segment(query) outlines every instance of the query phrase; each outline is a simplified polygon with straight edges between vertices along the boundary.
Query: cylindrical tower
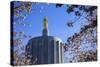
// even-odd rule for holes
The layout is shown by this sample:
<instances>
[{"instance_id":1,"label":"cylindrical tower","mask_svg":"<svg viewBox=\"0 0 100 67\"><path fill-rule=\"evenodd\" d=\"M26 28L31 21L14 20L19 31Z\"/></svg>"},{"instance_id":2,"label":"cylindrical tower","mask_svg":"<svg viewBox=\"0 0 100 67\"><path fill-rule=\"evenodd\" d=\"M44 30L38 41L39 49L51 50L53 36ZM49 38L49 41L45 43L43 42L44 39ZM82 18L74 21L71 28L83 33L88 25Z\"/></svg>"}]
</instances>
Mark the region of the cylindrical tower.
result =
<instances>
[{"instance_id":1,"label":"cylindrical tower","mask_svg":"<svg viewBox=\"0 0 100 67\"><path fill-rule=\"evenodd\" d=\"M34 64L50 64L63 63L63 53L64 55L63 45L61 39L58 38L53 36L49 36L48 33L48 20L46 16L43 21L43 32L42 36L36 37L33 38L29 40L27 47L26 45L26 50L27 54L33 56L29 59L31 59L31 63Z\"/></svg>"}]
</instances>

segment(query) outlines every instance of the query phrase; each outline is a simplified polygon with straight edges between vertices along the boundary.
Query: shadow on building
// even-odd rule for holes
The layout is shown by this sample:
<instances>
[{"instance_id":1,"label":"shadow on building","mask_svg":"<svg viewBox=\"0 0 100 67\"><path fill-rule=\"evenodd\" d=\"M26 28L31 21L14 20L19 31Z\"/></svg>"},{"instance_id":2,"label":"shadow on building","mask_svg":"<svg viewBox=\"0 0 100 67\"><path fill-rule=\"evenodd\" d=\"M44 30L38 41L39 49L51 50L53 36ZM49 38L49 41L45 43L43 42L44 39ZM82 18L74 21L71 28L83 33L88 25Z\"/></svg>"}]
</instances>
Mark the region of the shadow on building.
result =
<instances>
[{"instance_id":1,"label":"shadow on building","mask_svg":"<svg viewBox=\"0 0 100 67\"><path fill-rule=\"evenodd\" d=\"M42 36L31 38L33 39L30 39L26 47L27 58L30 58L31 59L30 63L33 64L50 64L63 63L64 61L64 60L63 56L64 58L63 54L64 54L63 44L61 40L61 39L58 38L53 36L49 36L48 29L48 20L46 16L43 21L43 26L44 26L42 34Z\"/></svg>"}]
</instances>

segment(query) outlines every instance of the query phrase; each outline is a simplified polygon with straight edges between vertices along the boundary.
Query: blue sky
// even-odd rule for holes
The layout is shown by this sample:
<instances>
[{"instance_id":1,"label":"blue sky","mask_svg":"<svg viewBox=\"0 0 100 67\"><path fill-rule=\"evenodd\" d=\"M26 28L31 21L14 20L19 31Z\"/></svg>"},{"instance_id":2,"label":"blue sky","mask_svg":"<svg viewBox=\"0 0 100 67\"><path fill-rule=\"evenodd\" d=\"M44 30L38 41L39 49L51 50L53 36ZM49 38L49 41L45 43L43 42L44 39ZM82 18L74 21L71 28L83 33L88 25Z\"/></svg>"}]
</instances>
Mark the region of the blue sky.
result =
<instances>
[{"instance_id":1,"label":"blue sky","mask_svg":"<svg viewBox=\"0 0 100 67\"><path fill-rule=\"evenodd\" d=\"M73 13L69 14L66 12L67 6L68 5L64 5L61 7L56 8L56 5L54 4L40 3L36 3L38 4L33 4L32 6L32 10L30 14L29 15L25 14L26 18L24 20L20 20L16 21L16 25L15 23L14 28L15 26L14 31L19 32L23 32L27 35L31 35L33 38L38 36L42 36L43 26L43 20L46 16L48 19L48 24L49 36L55 36L60 38L64 43L66 42L68 37L70 37L74 35L74 33L78 33L80 30L82 26L80 25L85 25L86 23L86 19L83 17L81 17L78 21L77 18ZM84 43L81 47L82 51L84 48L86 51L90 50L94 50L98 47L96 46L92 46L95 48L91 48L90 44L89 43L87 44L84 45ZM74 56L72 52L71 52L69 48L69 51L65 52L64 55L64 59L68 58L70 59ZM74 21L77 20L77 22L75 22L73 27L69 27L66 25L68 21ZM24 40L23 38L23 44L26 45L27 45L29 38L25 38ZM27 26L27 24L31 24L31 26ZM65 60L65 62L69 62L69 60ZM21 23L22 24L17 24L17 23ZM20 49L19 52L21 52ZM72 55L69 54L72 53ZM88 48L85 47L90 47Z\"/></svg>"},{"instance_id":2,"label":"blue sky","mask_svg":"<svg viewBox=\"0 0 100 67\"><path fill-rule=\"evenodd\" d=\"M61 38L63 42L66 42L68 37L72 36L74 33L78 33L80 31L81 23L83 23L85 21L82 17L79 21L76 22L80 22L81 21L80 25L79 23L74 23L74 27L69 28L66 24L67 24L68 21L72 20L72 21L77 19L73 13L69 14L66 12L67 6L68 5L63 5L63 6L59 8L59 6L57 9L55 4L41 3L36 3L38 4L33 4L32 6L32 10L30 14L23 20L18 21L18 22L26 24L31 24L31 26L20 25L16 25L14 29L14 30L18 32L23 31L25 34L30 35L33 37L40 36L42 36L43 24L43 19L46 17L48 17L48 23L49 35L51 36L55 36L60 38L60 40ZM28 40L26 39L25 39L25 43L26 45Z\"/></svg>"}]
</instances>

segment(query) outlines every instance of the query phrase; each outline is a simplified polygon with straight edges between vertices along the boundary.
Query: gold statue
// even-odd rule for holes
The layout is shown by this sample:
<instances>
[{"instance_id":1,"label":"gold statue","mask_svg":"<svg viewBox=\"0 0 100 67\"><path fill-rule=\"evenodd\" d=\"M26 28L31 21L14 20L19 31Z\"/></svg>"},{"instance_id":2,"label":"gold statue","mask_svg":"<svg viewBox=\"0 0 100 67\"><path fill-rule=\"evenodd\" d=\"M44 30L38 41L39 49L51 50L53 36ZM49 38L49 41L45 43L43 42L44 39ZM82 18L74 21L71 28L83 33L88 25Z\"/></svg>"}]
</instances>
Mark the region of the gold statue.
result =
<instances>
[{"instance_id":1,"label":"gold statue","mask_svg":"<svg viewBox=\"0 0 100 67\"><path fill-rule=\"evenodd\" d=\"M48 20L46 16L44 19L44 29L48 29Z\"/></svg>"}]
</instances>

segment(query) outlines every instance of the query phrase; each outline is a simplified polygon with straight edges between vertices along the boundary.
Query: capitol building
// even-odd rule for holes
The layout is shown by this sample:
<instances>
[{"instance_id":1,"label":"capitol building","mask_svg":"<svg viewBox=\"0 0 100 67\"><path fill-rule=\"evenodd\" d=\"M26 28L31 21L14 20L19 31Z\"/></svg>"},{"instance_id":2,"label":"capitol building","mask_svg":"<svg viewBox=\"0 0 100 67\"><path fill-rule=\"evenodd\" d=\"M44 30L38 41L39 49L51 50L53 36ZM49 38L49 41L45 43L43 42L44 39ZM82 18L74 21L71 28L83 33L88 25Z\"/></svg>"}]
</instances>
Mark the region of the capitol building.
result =
<instances>
[{"instance_id":1,"label":"capitol building","mask_svg":"<svg viewBox=\"0 0 100 67\"><path fill-rule=\"evenodd\" d=\"M49 34L48 30L49 32L48 27L48 19L46 16L43 21L43 27L42 36L35 37L29 40L28 44L26 46L26 53L31 56L31 63L34 64L52 64L63 63L64 61L64 54L63 43L61 39L57 37L51 36L49 36Z\"/></svg>"}]
</instances>

